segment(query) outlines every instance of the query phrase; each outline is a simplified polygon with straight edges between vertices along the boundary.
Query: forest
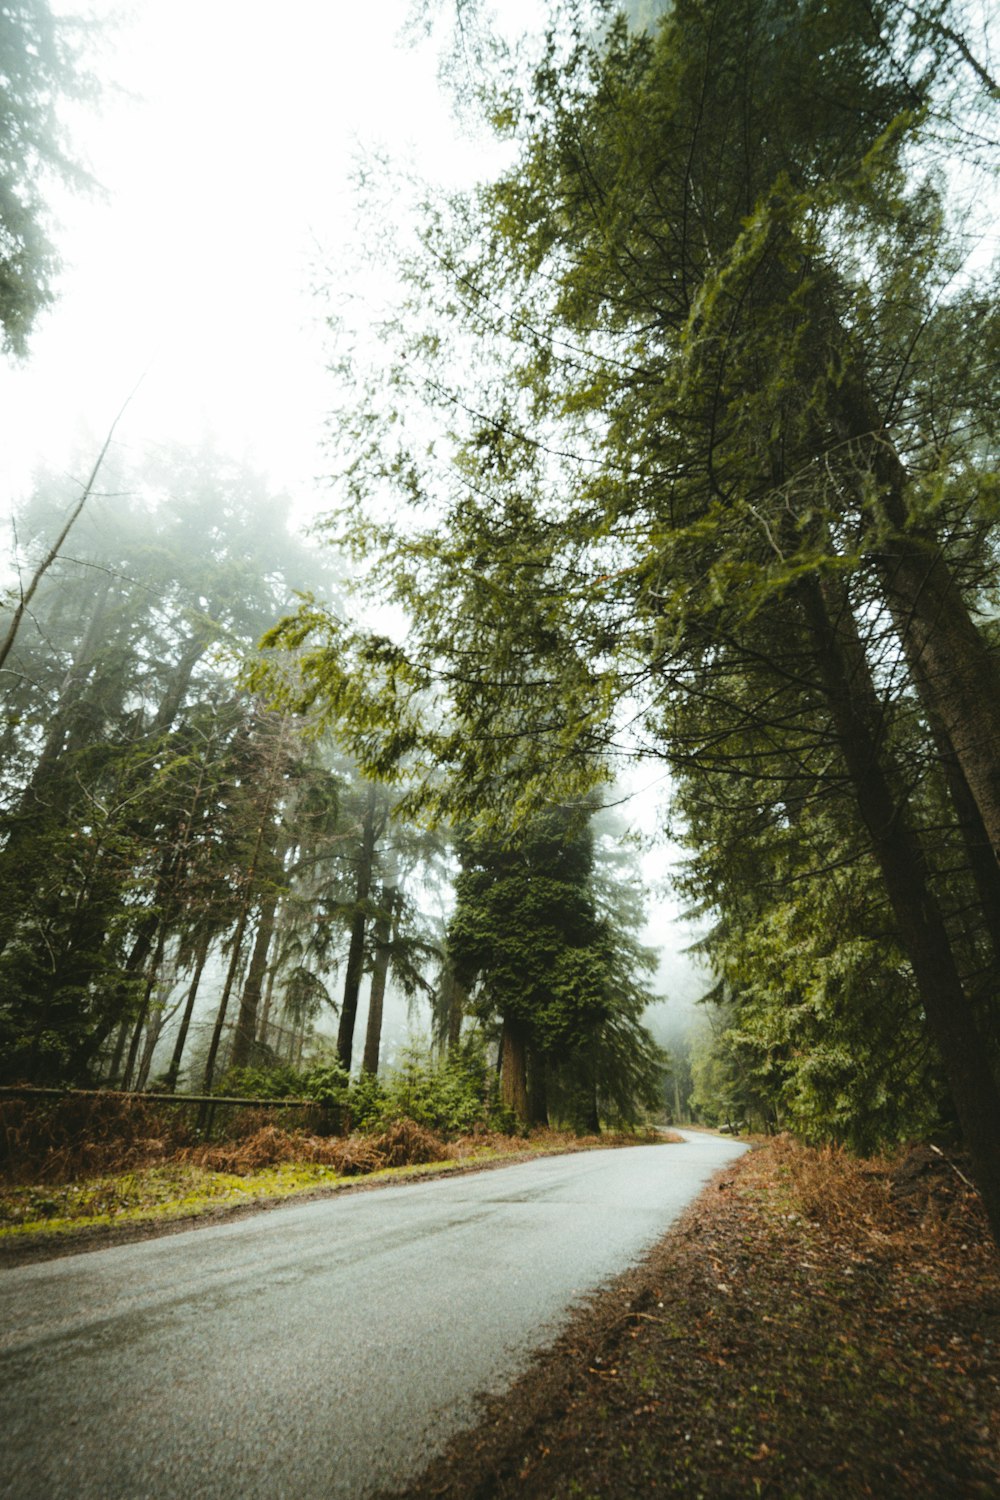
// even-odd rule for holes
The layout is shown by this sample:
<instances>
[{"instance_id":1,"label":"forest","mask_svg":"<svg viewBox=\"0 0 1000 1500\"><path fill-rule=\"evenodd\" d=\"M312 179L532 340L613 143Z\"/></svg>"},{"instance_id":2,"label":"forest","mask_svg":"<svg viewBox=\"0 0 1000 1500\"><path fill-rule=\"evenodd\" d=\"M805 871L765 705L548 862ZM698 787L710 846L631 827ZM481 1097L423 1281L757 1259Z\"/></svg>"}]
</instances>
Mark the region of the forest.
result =
<instances>
[{"instance_id":1,"label":"forest","mask_svg":"<svg viewBox=\"0 0 1000 1500\"><path fill-rule=\"evenodd\" d=\"M447 75L457 110L507 146L506 167L476 188L424 198L415 245L381 244L401 281L398 310L373 325L334 319L325 516L306 543L288 522L292 499L224 452L183 447L139 459L113 446L81 498L58 473L40 472L11 524L19 572L8 571L0 623L0 1044L3 1084L221 1093L389 1088L381 1018L388 984L428 1018L425 1068L466 1127L478 1110L510 1128L553 1122L589 1133L662 1111L686 1065L663 1054L644 1022L655 958L643 944L643 891L608 805L623 766L661 765L673 787L668 832L686 851L675 885L702 925L700 957L712 975L694 1080L704 1116L868 1151L940 1130L963 1140L996 1237L1000 1237L1000 668L997 661L997 265L991 257L999 88L975 17L945 0L679 0L669 5L556 4L535 51L501 46L476 3L426 8L455 38ZM38 171L74 173L55 124L57 100L87 83L43 0L4 20L4 73L14 80L0 165L0 318L9 355L29 355L32 323L54 295Z\"/></svg>"}]
</instances>

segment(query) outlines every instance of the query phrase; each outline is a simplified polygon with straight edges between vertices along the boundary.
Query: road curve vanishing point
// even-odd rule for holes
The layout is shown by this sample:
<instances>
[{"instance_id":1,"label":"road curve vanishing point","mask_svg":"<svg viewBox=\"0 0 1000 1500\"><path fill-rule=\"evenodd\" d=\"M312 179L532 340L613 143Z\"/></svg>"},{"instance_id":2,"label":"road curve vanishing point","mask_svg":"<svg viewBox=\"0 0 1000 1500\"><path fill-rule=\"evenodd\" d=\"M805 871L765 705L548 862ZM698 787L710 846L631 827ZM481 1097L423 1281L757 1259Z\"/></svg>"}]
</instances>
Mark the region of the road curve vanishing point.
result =
<instances>
[{"instance_id":1,"label":"road curve vanishing point","mask_svg":"<svg viewBox=\"0 0 1000 1500\"><path fill-rule=\"evenodd\" d=\"M736 1142L685 1131L685 1145L629 1148L546 1158L497 1170L285 1207L238 1221L9 1270L0 1277L0 1494L16 1500L230 1500L357 1500L415 1477L456 1431L475 1420L477 1395L503 1390L523 1368L531 1351L552 1340L576 1300L638 1260L717 1170L746 1149Z\"/></svg>"}]
</instances>

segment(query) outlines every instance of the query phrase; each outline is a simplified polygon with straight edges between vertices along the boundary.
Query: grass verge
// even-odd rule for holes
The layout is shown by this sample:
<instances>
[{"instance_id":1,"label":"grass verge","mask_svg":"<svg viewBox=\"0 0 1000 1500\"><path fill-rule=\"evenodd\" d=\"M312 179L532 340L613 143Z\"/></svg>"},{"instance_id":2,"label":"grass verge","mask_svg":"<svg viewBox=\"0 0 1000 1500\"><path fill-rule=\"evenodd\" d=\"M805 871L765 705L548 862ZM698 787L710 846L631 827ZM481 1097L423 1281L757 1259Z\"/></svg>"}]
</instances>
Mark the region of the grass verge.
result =
<instances>
[{"instance_id":1,"label":"grass verge","mask_svg":"<svg viewBox=\"0 0 1000 1500\"><path fill-rule=\"evenodd\" d=\"M398 1122L381 1136L322 1140L267 1128L242 1141L181 1153L181 1158L61 1183L0 1185L0 1261L10 1264L32 1257L31 1251L58 1253L70 1239L82 1248L106 1241L116 1230L156 1232L176 1224L281 1202L292 1198L490 1167L550 1154L666 1140L670 1137L625 1136L579 1137L556 1131L538 1131L528 1137L474 1136L447 1143L407 1122Z\"/></svg>"},{"instance_id":2,"label":"grass verge","mask_svg":"<svg viewBox=\"0 0 1000 1500\"><path fill-rule=\"evenodd\" d=\"M924 1148L897 1162L860 1162L777 1140L748 1155L712 1185L646 1262L589 1303L513 1389L485 1405L482 1424L462 1436L406 1495L474 1500L551 1500L653 1496L716 1497L996 1496L1000 1491L1000 1265L961 1163Z\"/></svg>"}]
</instances>

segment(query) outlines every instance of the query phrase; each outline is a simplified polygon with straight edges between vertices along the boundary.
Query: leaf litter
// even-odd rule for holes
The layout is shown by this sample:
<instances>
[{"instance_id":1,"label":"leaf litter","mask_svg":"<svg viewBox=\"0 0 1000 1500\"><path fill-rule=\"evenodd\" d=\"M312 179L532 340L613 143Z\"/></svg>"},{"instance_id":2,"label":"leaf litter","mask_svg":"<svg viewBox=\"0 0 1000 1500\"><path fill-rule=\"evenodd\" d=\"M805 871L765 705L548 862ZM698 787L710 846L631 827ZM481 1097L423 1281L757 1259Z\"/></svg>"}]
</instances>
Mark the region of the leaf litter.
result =
<instances>
[{"instance_id":1,"label":"leaf litter","mask_svg":"<svg viewBox=\"0 0 1000 1500\"><path fill-rule=\"evenodd\" d=\"M894 1160L858 1161L832 1150L813 1151L782 1137L762 1143L714 1181L643 1264L591 1299L511 1390L484 1403L482 1419L403 1493L414 1500L588 1497L611 1500L642 1496L727 1497L962 1496L992 1498L1000 1491L1000 1264L965 1163L953 1153L922 1145Z\"/></svg>"}]
</instances>

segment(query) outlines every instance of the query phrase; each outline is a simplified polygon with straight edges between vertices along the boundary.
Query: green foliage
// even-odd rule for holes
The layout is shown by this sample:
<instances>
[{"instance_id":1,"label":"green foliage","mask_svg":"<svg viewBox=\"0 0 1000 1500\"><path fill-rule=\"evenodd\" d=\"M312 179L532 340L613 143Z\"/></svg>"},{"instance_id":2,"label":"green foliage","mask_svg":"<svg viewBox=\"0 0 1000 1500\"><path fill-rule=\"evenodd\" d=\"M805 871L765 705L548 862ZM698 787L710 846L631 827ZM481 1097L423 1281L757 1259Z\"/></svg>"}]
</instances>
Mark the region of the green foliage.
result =
<instances>
[{"instance_id":1,"label":"green foliage","mask_svg":"<svg viewBox=\"0 0 1000 1500\"><path fill-rule=\"evenodd\" d=\"M137 495L131 511L95 495L75 534L73 559L60 558L42 581L0 680L0 1046L3 1078L41 1083L92 1082L108 1068L135 1080L144 1065L134 1027L155 1018L156 986L169 961L184 971L203 947L230 931L244 901L247 868L253 864L261 892L283 882L272 842L261 828L277 719L232 688L232 663L292 595L284 571L306 566L293 543L283 548L258 478L214 454L188 452L109 476L113 489ZM19 538L30 552L50 539L64 501L59 480L43 475L18 520ZM284 758L282 785L304 780L308 755L301 744Z\"/></svg>"},{"instance_id":2,"label":"green foliage","mask_svg":"<svg viewBox=\"0 0 1000 1500\"><path fill-rule=\"evenodd\" d=\"M381 1112L384 1120L400 1117L410 1118L426 1128L445 1135L469 1134L478 1127L504 1130L506 1123L500 1120L497 1107L495 1074L488 1064L481 1033L473 1031L464 1038L460 1045L438 1063L420 1047L408 1047L397 1066L384 1079Z\"/></svg>"},{"instance_id":3,"label":"green foliage","mask_svg":"<svg viewBox=\"0 0 1000 1500\"><path fill-rule=\"evenodd\" d=\"M518 152L499 180L439 208L426 228L427 257L409 266L411 295L423 314L382 332L387 367L348 370L349 403L366 386L361 412L345 413L340 532L414 625L405 647L366 646L313 604L277 634L305 648L303 694L326 699L373 761L391 766L401 740L447 772L441 800L468 820L485 858L466 858L451 939L452 959L485 1014L515 1017L546 1056L565 1045L578 1054L609 1012L601 975L609 950L571 879L503 852L531 846L536 811L579 792L622 739L666 760L681 786L679 815L692 855L689 895L716 926L707 950L725 982L729 1008L716 1082L765 1121L780 1115L811 1136L870 1144L924 1124L940 1098L939 1063L925 1029L936 987L915 971L915 912L943 911L942 965L953 961L987 1042L996 1043L999 903L974 876L967 821L945 779L922 649L940 631L976 633L968 602L987 608L996 585L993 458L997 444L996 279L963 269L967 229L932 162L945 139L979 173L998 95L955 7L852 0L683 0L640 35L581 5L558 10L532 73L517 63L480 87L487 111ZM904 901L889 880L886 828L905 830L909 864L928 868L923 895ZM391 521L373 520L368 497L391 489L400 501ZM931 559L945 563L940 609L927 604ZM900 558L915 559L916 586L904 592ZM428 700L452 717L426 726ZM351 658L373 665L359 687Z\"/></svg>"},{"instance_id":4,"label":"green foliage","mask_svg":"<svg viewBox=\"0 0 1000 1500\"><path fill-rule=\"evenodd\" d=\"M574 1047L605 1014L606 935L598 923L588 885L593 862L592 836L577 813L555 810L539 819L511 844L471 836L458 842L462 870L456 882L456 907L449 926L448 949L455 975L468 988L479 981L474 1004L483 1017L510 1015L530 1025L537 1043L546 1050Z\"/></svg>"},{"instance_id":5,"label":"green foliage","mask_svg":"<svg viewBox=\"0 0 1000 1500\"><path fill-rule=\"evenodd\" d=\"M473 833L458 841L462 870L456 882L456 903L448 931L449 960L457 977L470 991L470 1006L483 1022L517 1023L528 1043L528 1074L542 1075L548 1116L583 1130L597 1129L602 1118L613 1124L634 1123L644 1108L656 1106L661 1096L664 1057L641 1023L641 1014L651 998L641 979L654 960L632 937L642 912L604 855L600 881L595 876L595 847L591 808L554 808L526 823L510 841Z\"/></svg>"},{"instance_id":6,"label":"green foliage","mask_svg":"<svg viewBox=\"0 0 1000 1500\"><path fill-rule=\"evenodd\" d=\"M242 1068L231 1068L216 1082L214 1093L233 1098L264 1099L293 1098L313 1098L324 1104L335 1102L336 1089L323 1089L322 1080L317 1075L301 1072L287 1063L270 1066L254 1066ZM307 1086L313 1079L317 1080L315 1088ZM322 1073L337 1071L329 1068Z\"/></svg>"},{"instance_id":7,"label":"green foliage","mask_svg":"<svg viewBox=\"0 0 1000 1500\"><path fill-rule=\"evenodd\" d=\"M217 1093L240 1097L312 1099L325 1107L339 1109L343 1121L355 1130L374 1133L403 1116L436 1133L451 1136L472 1133L477 1129L508 1130L512 1127L497 1104L495 1071L488 1062L483 1032L472 1029L445 1059L436 1059L430 1051L416 1044L406 1049L399 1064L378 1077L365 1072L351 1077L336 1061L303 1070L286 1066L230 1070L217 1086Z\"/></svg>"},{"instance_id":8,"label":"green foliage","mask_svg":"<svg viewBox=\"0 0 1000 1500\"><path fill-rule=\"evenodd\" d=\"M35 319L53 299L52 282L59 265L52 241L45 193L55 179L80 187L88 182L87 175L69 152L59 110L65 100L93 95L94 85L80 66L86 23L53 12L47 0L11 0L0 13L0 217L0 324L3 350L23 357Z\"/></svg>"}]
</instances>

